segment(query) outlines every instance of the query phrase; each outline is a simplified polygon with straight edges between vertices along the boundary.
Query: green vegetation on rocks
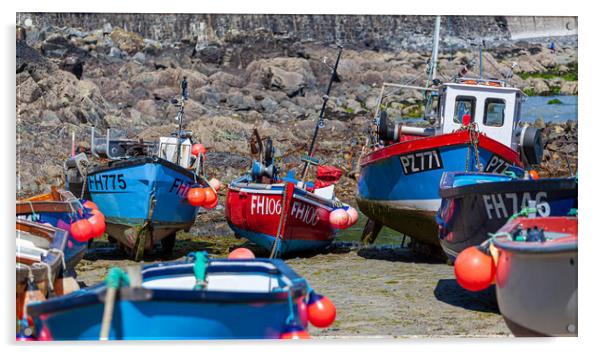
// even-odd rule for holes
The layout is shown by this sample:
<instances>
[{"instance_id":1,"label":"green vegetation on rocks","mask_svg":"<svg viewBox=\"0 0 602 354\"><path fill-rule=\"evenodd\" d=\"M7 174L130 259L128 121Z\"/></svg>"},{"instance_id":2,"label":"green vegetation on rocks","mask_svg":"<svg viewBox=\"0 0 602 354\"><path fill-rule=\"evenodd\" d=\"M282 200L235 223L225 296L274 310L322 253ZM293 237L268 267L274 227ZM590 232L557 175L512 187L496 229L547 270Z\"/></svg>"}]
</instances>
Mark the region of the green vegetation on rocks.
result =
<instances>
[{"instance_id":1,"label":"green vegetation on rocks","mask_svg":"<svg viewBox=\"0 0 602 354\"><path fill-rule=\"evenodd\" d=\"M518 76L525 80L532 78L551 79L560 78L566 81L578 81L578 62L573 62L566 65L565 70L561 70L561 66L558 65L551 69L545 72L528 72L518 73Z\"/></svg>"}]
</instances>

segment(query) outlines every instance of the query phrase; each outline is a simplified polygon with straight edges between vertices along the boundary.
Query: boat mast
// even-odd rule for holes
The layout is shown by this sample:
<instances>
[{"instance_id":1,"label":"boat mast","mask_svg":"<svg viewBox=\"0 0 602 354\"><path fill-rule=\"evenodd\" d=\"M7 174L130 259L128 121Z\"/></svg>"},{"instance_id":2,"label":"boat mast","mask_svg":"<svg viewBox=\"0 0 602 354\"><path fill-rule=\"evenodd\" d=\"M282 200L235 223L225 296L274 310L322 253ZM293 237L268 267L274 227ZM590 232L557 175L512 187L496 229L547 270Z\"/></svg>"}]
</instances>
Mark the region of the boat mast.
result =
<instances>
[{"instance_id":1,"label":"boat mast","mask_svg":"<svg viewBox=\"0 0 602 354\"><path fill-rule=\"evenodd\" d=\"M339 51L334 66L331 71L331 75L329 83L327 88L326 93L323 97L323 102L321 110L315 127L310 145L308 152L308 158L305 162L302 171L301 175L301 179L303 182L305 178L308 171L309 164L311 163L310 159L313 157L315 145L319 129L324 127L324 115L332 86L333 82L338 79L337 70L342 52L343 49L342 46L338 46Z\"/></svg>"},{"instance_id":2,"label":"boat mast","mask_svg":"<svg viewBox=\"0 0 602 354\"><path fill-rule=\"evenodd\" d=\"M436 78L437 76L437 62L439 46L440 26L441 16L437 15L435 21L435 28L433 36L433 48L431 57L430 61L429 76L426 85L427 88Z\"/></svg>"},{"instance_id":3,"label":"boat mast","mask_svg":"<svg viewBox=\"0 0 602 354\"><path fill-rule=\"evenodd\" d=\"M189 96L188 91L188 85L187 78L188 77L184 76L181 85L181 101L180 108L178 114L179 125L177 135L177 154L176 165L180 165L181 154L180 150L181 150L183 122L184 116L184 111L185 101L187 101Z\"/></svg>"}]
</instances>

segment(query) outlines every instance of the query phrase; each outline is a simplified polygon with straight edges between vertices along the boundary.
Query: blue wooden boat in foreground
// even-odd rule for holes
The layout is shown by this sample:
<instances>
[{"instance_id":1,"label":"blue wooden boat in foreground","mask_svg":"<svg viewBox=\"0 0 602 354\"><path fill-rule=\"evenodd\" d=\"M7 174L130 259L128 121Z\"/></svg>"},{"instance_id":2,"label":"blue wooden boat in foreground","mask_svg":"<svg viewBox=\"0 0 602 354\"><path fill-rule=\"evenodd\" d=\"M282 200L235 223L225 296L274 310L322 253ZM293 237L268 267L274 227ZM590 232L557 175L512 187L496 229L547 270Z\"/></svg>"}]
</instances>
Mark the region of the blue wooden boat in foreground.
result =
<instances>
[{"instance_id":1,"label":"blue wooden boat in foreground","mask_svg":"<svg viewBox=\"0 0 602 354\"><path fill-rule=\"evenodd\" d=\"M442 200L436 219L439 226L439 236L442 248L452 262L461 251L471 246L477 246L489 238L489 234L495 232L503 226L510 217L516 215L529 206L531 201L536 209L531 212L534 216L546 217L551 216L566 216L572 209L577 208L578 185L575 177L563 178L556 178L526 179L504 174L496 174L468 172L443 173L439 189Z\"/></svg>"},{"instance_id":2,"label":"blue wooden boat in foreground","mask_svg":"<svg viewBox=\"0 0 602 354\"><path fill-rule=\"evenodd\" d=\"M279 259L229 259L203 260L203 254L197 252L194 257L186 261L155 264L136 269L129 269L127 275L119 269L112 269L106 283L77 291L65 296L30 305L27 310L34 320L37 337L49 340L98 340L104 327L106 339L123 340L257 339L262 338L278 338L290 328L305 328L298 304L311 291L306 281ZM106 308L111 299L110 288L115 289L114 302L108 316Z\"/></svg>"}]
</instances>

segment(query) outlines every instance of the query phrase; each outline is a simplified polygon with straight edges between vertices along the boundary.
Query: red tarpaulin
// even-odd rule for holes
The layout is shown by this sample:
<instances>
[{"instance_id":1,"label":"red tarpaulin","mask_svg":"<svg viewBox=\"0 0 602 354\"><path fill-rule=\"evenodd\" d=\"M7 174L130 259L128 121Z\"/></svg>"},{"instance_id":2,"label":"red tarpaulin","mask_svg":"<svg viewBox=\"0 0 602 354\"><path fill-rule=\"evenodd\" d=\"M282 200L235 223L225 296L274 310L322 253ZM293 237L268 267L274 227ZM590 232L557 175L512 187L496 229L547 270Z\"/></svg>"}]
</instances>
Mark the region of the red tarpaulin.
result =
<instances>
[{"instance_id":1,"label":"red tarpaulin","mask_svg":"<svg viewBox=\"0 0 602 354\"><path fill-rule=\"evenodd\" d=\"M339 169L333 166L318 166L317 168L316 177L315 188L323 188L331 185L337 183L342 175L342 170Z\"/></svg>"}]
</instances>

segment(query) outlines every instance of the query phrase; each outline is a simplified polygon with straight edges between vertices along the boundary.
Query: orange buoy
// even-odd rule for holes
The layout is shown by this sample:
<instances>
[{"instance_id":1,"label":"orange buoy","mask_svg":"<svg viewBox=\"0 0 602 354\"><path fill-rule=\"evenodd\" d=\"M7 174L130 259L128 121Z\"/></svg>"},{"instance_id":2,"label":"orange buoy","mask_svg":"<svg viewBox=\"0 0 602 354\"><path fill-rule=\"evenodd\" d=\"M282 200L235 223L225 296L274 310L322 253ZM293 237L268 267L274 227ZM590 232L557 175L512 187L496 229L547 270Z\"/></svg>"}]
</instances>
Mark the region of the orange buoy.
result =
<instances>
[{"instance_id":1,"label":"orange buoy","mask_svg":"<svg viewBox=\"0 0 602 354\"><path fill-rule=\"evenodd\" d=\"M495 265L492 257L475 246L472 246L462 251L455 260L454 271L457 282L465 289L471 291L480 291L485 289L490 286L495 277Z\"/></svg>"},{"instance_id":2,"label":"orange buoy","mask_svg":"<svg viewBox=\"0 0 602 354\"><path fill-rule=\"evenodd\" d=\"M106 218L102 212L98 209L92 209L90 213L90 214L99 216L103 221L104 222L106 223Z\"/></svg>"},{"instance_id":3,"label":"orange buoy","mask_svg":"<svg viewBox=\"0 0 602 354\"><path fill-rule=\"evenodd\" d=\"M205 188L197 187L194 187L190 188L187 194L187 199L189 203L193 206L198 207L202 205L206 202L206 197Z\"/></svg>"},{"instance_id":4,"label":"orange buoy","mask_svg":"<svg viewBox=\"0 0 602 354\"><path fill-rule=\"evenodd\" d=\"M103 214L95 214L91 216L88 220L92 228L92 237L90 238L96 238L100 237L105 234L104 233L106 229L106 225Z\"/></svg>"},{"instance_id":5,"label":"orange buoy","mask_svg":"<svg viewBox=\"0 0 602 354\"><path fill-rule=\"evenodd\" d=\"M212 203L208 205L206 204L202 206L206 209L214 209L218 204L219 200L218 199L214 199L216 200Z\"/></svg>"},{"instance_id":6,"label":"orange buoy","mask_svg":"<svg viewBox=\"0 0 602 354\"><path fill-rule=\"evenodd\" d=\"M83 204L83 206L89 209L95 210L99 210L98 206L93 202L90 200L86 200Z\"/></svg>"},{"instance_id":7,"label":"orange buoy","mask_svg":"<svg viewBox=\"0 0 602 354\"><path fill-rule=\"evenodd\" d=\"M357 221L359 219L359 215L356 209L352 207L349 207L346 212L347 212L349 220L348 221L348 227L354 225Z\"/></svg>"},{"instance_id":8,"label":"orange buoy","mask_svg":"<svg viewBox=\"0 0 602 354\"><path fill-rule=\"evenodd\" d=\"M198 157L199 154L205 155L206 151L206 149L203 144L194 144L193 146L192 144L191 152L193 155Z\"/></svg>"},{"instance_id":9,"label":"orange buoy","mask_svg":"<svg viewBox=\"0 0 602 354\"><path fill-rule=\"evenodd\" d=\"M89 240L93 235L93 231L91 223L86 219L81 219L72 223L70 227L70 233L76 241L81 242L85 242Z\"/></svg>"},{"instance_id":10,"label":"orange buoy","mask_svg":"<svg viewBox=\"0 0 602 354\"><path fill-rule=\"evenodd\" d=\"M345 210L341 208L339 209L332 210L329 217L329 221L332 227L340 229L346 228L348 225L349 220L349 216Z\"/></svg>"},{"instance_id":11,"label":"orange buoy","mask_svg":"<svg viewBox=\"0 0 602 354\"><path fill-rule=\"evenodd\" d=\"M217 200L217 196L216 194L211 188L207 187L205 188L203 188L205 197L204 205L210 206L211 205Z\"/></svg>"},{"instance_id":12,"label":"orange buoy","mask_svg":"<svg viewBox=\"0 0 602 354\"><path fill-rule=\"evenodd\" d=\"M255 257L254 253L250 250L246 248L237 248L230 252L228 256L228 259L254 259Z\"/></svg>"},{"instance_id":13,"label":"orange buoy","mask_svg":"<svg viewBox=\"0 0 602 354\"><path fill-rule=\"evenodd\" d=\"M208 183L216 192L219 191L221 184L221 183L218 179L214 178L212 178Z\"/></svg>"},{"instance_id":14,"label":"orange buoy","mask_svg":"<svg viewBox=\"0 0 602 354\"><path fill-rule=\"evenodd\" d=\"M531 178L532 179L536 180L539 179L539 175L537 171L535 170L529 170L529 174Z\"/></svg>"},{"instance_id":15,"label":"orange buoy","mask_svg":"<svg viewBox=\"0 0 602 354\"><path fill-rule=\"evenodd\" d=\"M324 328L330 326L334 321L336 317L336 308L330 299L324 296L311 292L309 300L307 307L308 315L309 322L313 325L320 328Z\"/></svg>"}]
</instances>

